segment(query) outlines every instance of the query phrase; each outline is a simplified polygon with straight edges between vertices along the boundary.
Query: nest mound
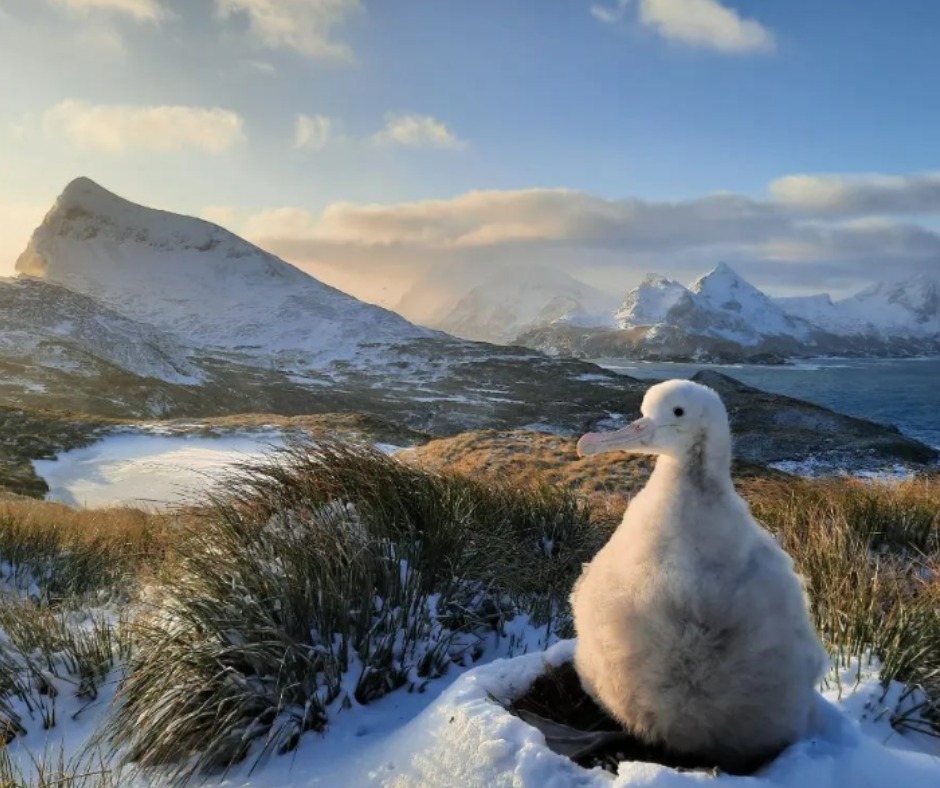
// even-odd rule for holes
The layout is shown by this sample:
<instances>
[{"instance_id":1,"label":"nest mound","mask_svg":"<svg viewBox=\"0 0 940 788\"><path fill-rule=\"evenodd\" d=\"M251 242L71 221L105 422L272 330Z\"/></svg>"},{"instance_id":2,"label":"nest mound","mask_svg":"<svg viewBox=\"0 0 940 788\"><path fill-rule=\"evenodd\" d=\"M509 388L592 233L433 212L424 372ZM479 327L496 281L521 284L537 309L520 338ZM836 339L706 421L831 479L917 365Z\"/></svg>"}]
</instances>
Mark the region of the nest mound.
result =
<instances>
[{"instance_id":1,"label":"nest mound","mask_svg":"<svg viewBox=\"0 0 940 788\"><path fill-rule=\"evenodd\" d=\"M633 761L656 763L681 771L700 771L716 775L724 771L738 775L751 775L769 763L767 758L731 769L705 757L677 753L660 746L647 743L626 732L620 724L612 718L585 692L572 662L566 662L556 666L546 666L546 671L536 679L526 692L512 700L507 710L540 730L553 751L571 758L578 765L588 769L599 767L616 775L620 762Z\"/></svg>"}]
</instances>

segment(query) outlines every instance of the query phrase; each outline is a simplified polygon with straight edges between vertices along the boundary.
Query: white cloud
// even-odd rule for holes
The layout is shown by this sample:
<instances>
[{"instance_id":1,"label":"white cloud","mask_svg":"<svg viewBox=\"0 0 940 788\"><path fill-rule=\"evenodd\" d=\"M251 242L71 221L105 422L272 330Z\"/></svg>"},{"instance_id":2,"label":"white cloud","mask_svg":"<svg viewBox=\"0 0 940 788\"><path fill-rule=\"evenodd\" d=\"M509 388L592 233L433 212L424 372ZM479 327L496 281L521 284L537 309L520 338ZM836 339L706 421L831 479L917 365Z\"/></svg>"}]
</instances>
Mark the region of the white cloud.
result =
<instances>
[{"instance_id":1,"label":"white cloud","mask_svg":"<svg viewBox=\"0 0 940 788\"><path fill-rule=\"evenodd\" d=\"M159 0L47 0L55 5L61 6L73 11L85 12L94 11L105 11L125 15L141 22L158 22L169 17L169 13Z\"/></svg>"},{"instance_id":2,"label":"white cloud","mask_svg":"<svg viewBox=\"0 0 940 788\"><path fill-rule=\"evenodd\" d=\"M240 213L236 207L229 205L210 205L204 207L199 214L200 218L223 227L234 227L239 219Z\"/></svg>"},{"instance_id":3,"label":"white cloud","mask_svg":"<svg viewBox=\"0 0 940 788\"><path fill-rule=\"evenodd\" d=\"M314 115L310 116L301 114L296 117L295 125L294 146L298 149L306 149L319 150L324 148L330 141L333 131L333 122L331 118L321 115Z\"/></svg>"},{"instance_id":4,"label":"white cloud","mask_svg":"<svg viewBox=\"0 0 940 788\"><path fill-rule=\"evenodd\" d=\"M775 47L775 39L772 32L755 20L743 18L733 9L721 4L718 0L637 0L640 22L665 38L691 46L705 48L729 54L739 54L772 51ZM591 13L602 22L612 24L622 19L631 0L618 0L614 6L595 5L591 6Z\"/></svg>"},{"instance_id":5,"label":"white cloud","mask_svg":"<svg viewBox=\"0 0 940 788\"><path fill-rule=\"evenodd\" d=\"M189 147L215 154L229 149L244 140L242 117L230 110L187 106L92 105L82 101L66 100L51 108L44 114L43 129L48 136L67 140L78 148L113 153L137 150L164 152L177 151Z\"/></svg>"},{"instance_id":6,"label":"white cloud","mask_svg":"<svg viewBox=\"0 0 940 788\"><path fill-rule=\"evenodd\" d=\"M782 204L798 209L828 215L863 215L897 213L903 214L932 213L940 212L940 172L927 172L900 176L875 174L857 175L791 175L773 181L770 186L771 195Z\"/></svg>"},{"instance_id":7,"label":"white cloud","mask_svg":"<svg viewBox=\"0 0 940 788\"><path fill-rule=\"evenodd\" d=\"M454 132L445 124L432 116L412 114L392 114L387 116L385 127L373 136L373 140L379 145L396 145L408 147L427 147L458 150L466 147L466 142L458 138Z\"/></svg>"},{"instance_id":8,"label":"white cloud","mask_svg":"<svg viewBox=\"0 0 940 788\"><path fill-rule=\"evenodd\" d=\"M287 49L312 58L346 61L353 60L353 52L347 43L333 39L334 30L363 9L362 0L215 0L218 18L224 20L243 14L247 16L251 33L263 46L273 49Z\"/></svg>"}]
</instances>

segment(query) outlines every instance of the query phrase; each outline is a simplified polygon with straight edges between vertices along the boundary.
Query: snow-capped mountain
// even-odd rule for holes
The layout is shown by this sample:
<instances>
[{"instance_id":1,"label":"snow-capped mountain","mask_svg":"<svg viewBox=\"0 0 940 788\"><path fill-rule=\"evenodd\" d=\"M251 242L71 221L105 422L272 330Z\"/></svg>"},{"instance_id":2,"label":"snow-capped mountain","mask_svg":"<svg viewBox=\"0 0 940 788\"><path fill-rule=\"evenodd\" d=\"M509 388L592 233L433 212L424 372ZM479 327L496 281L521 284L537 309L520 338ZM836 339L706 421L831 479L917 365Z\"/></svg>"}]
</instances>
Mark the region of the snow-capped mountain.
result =
<instances>
[{"instance_id":1,"label":"snow-capped mountain","mask_svg":"<svg viewBox=\"0 0 940 788\"><path fill-rule=\"evenodd\" d=\"M412 325L394 313L362 302L328 286L210 222L137 205L112 194L85 177L68 184L16 263L18 273L59 285L94 298L134 320L145 322L178 336L183 342L223 349L270 362L282 354L302 355L305 362L319 366L335 360L350 360L360 355L364 346L392 345L431 336L431 332Z\"/></svg>"},{"instance_id":2,"label":"snow-capped mountain","mask_svg":"<svg viewBox=\"0 0 940 788\"><path fill-rule=\"evenodd\" d=\"M0 390L0 400L9 404L55 407L111 416L205 416L235 412L316 413L353 410L386 417L426 431L444 433L479 427L518 426L542 422L580 429L618 407L639 384L572 359L552 359L540 353L471 342L413 324L393 312L367 304L326 285L289 264L211 223L133 204L80 177L64 190L17 262L19 279L0 285Z\"/></svg>"},{"instance_id":3,"label":"snow-capped mountain","mask_svg":"<svg viewBox=\"0 0 940 788\"><path fill-rule=\"evenodd\" d=\"M561 321L577 325L594 326L611 325L609 299L599 291L559 270L545 266L518 268L494 277L470 289L443 318L436 321L433 326L454 335L465 338L506 344L529 329Z\"/></svg>"},{"instance_id":4,"label":"snow-capped mountain","mask_svg":"<svg viewBox=\"0 0 940 788\"><path fill-rule=\"evenodd\" d=\"M756 346L769 337L807 338L811 329L804 321L789 316L768 297L741 277L723 262L713 270L695 281L689 288L657 274L649 274L640 285L629 293L616 316L617 324L620 329L632 329L667 326L679 329L690 335L726 340L746 346Z\"/></svg>"},{"instance_id":5,"label":"snow-capped mountain","mask_svg":"<svg viewBox=\"0 0 940 788\"><path fill-rule=\"evenodd\" d=\"M649 273L639 286L630 291L614 316L618 328L628 328L645 325L654 325L668 321L670 313L692 309L692 299L690 291L678 282L654 273Z\"/></svg>"},{"instance_id":6,"label":"snow-capped mountain","mask_svg":"<svg viewBox=\"0 0 940 788\"><path fill-rule=\"evenodd\" d=\"M615 316L617 330L576 331L564 326L544 326L520 336L520 343L549 352L587 357L617 356L680 360L778 360L788 357L830 354L885 355L936 352L940 347L940 286L933 280L922 276L901 284L877 284L848 299L834 303L827 295L771 299L725 264L721 264L688 287L653 273L629 293Z\"/></svg>"},{"instance_id":7,"label":"snow-capped mountain","mask_svg":"<svg viewBox=\"0 0 940 788\"><path fill-rule=\"evenodd\" d=\"M834 302L828 294L803 297L779 298L775 302L790 314L798 316L831 333L846 336L873 336L883 339L899 338L916 339L940 336L940 280L922 275L902 282L882 282L871 285L854 296Z\"/></svg>"},{"instance_id":8,"label":"snow-capped mountain","mask_svg":"<svg viewBox=\"0 0 940 788\"><path fill-rule=\"evenodd\" d=\"M430 266L411 285L394 307L397 312L414 322L467 339L508 344L527 329L565 320L580 325L613 325L611 316L616 302L608 295L553 266L539 262L513 261L511 265L503 262L474 260L461 267L441 265Z\"/></svg>"}]
</instances>

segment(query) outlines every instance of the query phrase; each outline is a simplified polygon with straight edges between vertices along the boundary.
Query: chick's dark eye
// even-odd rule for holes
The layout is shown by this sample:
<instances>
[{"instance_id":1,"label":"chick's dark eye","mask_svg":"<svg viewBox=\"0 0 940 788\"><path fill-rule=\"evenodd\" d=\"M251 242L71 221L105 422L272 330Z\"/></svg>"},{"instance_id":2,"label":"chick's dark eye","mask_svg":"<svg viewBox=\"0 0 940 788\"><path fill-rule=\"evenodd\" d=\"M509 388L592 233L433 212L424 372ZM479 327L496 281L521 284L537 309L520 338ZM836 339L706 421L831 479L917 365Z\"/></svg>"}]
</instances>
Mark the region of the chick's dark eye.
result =
<instances>
[{"instance_id":1,"label":"chick's dark eye","mask_svg":"<svg viewBox=\"0 0 940 788\"><path fill-rule=\"evenodd\" d=\"M676 417L682 417L684 414L684 409L680 407L673 408L673 412Z\"/></svg>"}]
</instances>

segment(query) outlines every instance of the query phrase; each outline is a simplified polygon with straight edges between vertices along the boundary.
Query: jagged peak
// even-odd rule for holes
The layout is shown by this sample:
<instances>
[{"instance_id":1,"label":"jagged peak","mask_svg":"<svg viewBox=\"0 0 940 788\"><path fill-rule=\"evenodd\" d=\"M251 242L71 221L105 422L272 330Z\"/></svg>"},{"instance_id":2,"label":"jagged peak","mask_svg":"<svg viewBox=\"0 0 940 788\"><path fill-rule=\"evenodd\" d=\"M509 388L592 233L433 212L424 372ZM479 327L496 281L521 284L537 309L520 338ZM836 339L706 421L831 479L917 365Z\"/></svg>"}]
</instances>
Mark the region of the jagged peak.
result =
<instances>
[{"instance_id":1,"label":"jagged peak","mask_svg":"<svg viewBox=\"0 0 940 788\"><path fill-rule=\"evenodd\" d=\"M660 287L676 284L674 281L661 274L654 272L648 272L644 277L641 283L641 285Z\"/></svg>"},{"instance_id":2,"label":"jagged peak","mask_svg":"<svg viewBox=\"0 0 940 788\"><path fill-rule=\"evenodd\" d=\"M719 262L713 269L696 280L695 284L714 281L746 281L730 266L724 262Z\"/></svg>"},{"instance_id":3,"label":"jagged peak","mask_svg":"<svg viewBox=\"0 0 940 788\"><path fill-rule=\"evenodd\" d=\"M702 294L720 292L733 289L752 291L756 293L762 292L726 263L720 262L709 272L697 279L689 288L693 293Z\"/></svg>"}]
</instances>

